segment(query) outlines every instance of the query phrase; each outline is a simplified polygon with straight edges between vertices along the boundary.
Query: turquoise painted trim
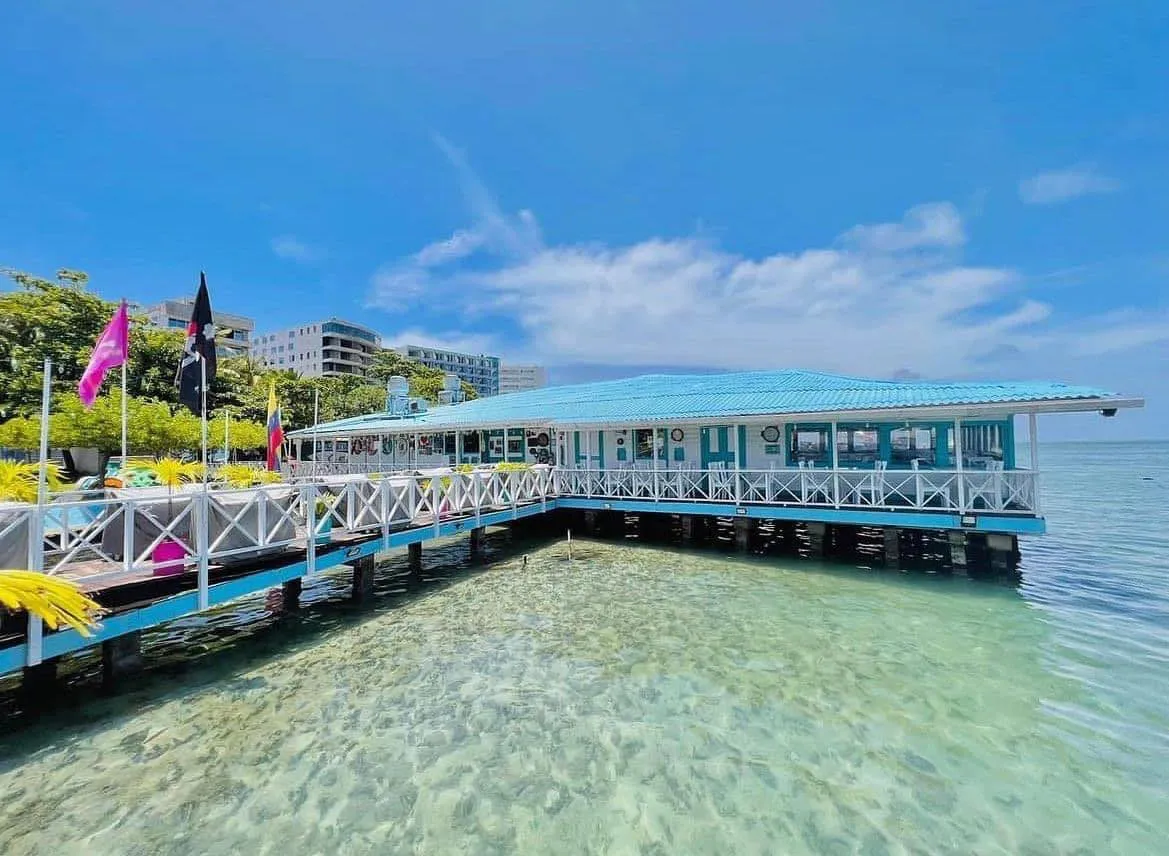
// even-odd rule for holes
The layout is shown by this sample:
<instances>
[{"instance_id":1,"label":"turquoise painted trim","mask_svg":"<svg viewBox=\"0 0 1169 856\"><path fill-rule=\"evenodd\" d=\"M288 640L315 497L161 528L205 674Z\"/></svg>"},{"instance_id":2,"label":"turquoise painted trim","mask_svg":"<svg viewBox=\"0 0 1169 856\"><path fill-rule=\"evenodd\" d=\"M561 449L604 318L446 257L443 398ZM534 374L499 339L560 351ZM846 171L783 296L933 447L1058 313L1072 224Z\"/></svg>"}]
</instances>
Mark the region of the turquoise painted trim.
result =
<instances>
[{"instance_id":1,"label":"turquoise painted trim","mask_svg":"<svg viewBox=\"0 0 1169 856\"><path fill-rule=\"evenodd\" d=\"M755 505L737 506L725 503L558 498L556 507L592 510L609 510L645 513L689 514L831 523L866 526L975 531L1007 534L1038 535L1045 533L1044 518L980 515L975 527L962 527L959 515L943 513L874 511Z\"/></svg>"},{"instance_id":2,"label":"turquoise painted trim","mask_svg":"<svg viewBox=\"0 0 1169 856\"><path fill-rule=\"evenodd\" d=\"M738 425L737 451L739 462L740 469L748 469L747 454L747 430L745 425Z\"/></svg>"},{"instance_id":3,"label":"turquoise painted trim","mask_svg":"<svg viewBox=\"0 0 1169 856\"><path fill-rule=\"evenodd\" d=\"M729 430L727 426L719 426L712 428L700 428L700 456L702 469L708 469L710 463L721 462L733 465L734 457L729 448ZM717 451L711 444L712 430L717 443Z\"/></svg>"},{"instance_id":4,"label":"turquoise painted trim","mask_svg":"<svg viewBox=\"0 0 1169 856\"><path fill-rule=\"evenodd\" d=\"M1012 470L1017 468L1016 451L1015 418L1013 415L1004 422L1003 445L1004 469Z\"/></svg>"},{"instance_id":5,"label":"turquoise painted trim","mask_svg":"<svg viewBox=\"0 0 1169 856\"><path fill-rule=\"evenodd\" d=\"M574 439L574 456L578 468L584 459L581 450L581 444L580 431L573 431Z\"/></svg>"},{"instance_id":6,"label":"turquoise painted trim","mask_svg":"<svg viewBox=\"0 0 1169 856\"><path fill-rule=\"evenodd\" d=\"M604 431L598 430L597 435L598 461L598 470L605 470L604 437Z\"/></svg>"},{"instance_id":7,"label":"turquoise painted trim","mask_svg":"<svg viewBox=\"0 0 1169 856\"><path fill-rule=\"evenodd\" d=\"M891 436L894 426L887 424L882 424L878 426L878 458L887 464L891 461L892 453L892 443Z\"/></svg>"},{"instance_id":8,"label":"turquoise painted trim","mask_svg":"<svg viewBox=\"0 0 1169 856\"><path fill-rule=\"evenodd\" d=\"M934 423L935 432L935 467L939 469L948 469L951 465L949 446L949 439L954 427L952 423Z\"/></svg>"},{"instance_id":9,"label":"turquoise painted trim","mask_svg":"<svg viewBox=\"0 0 1169 856\"><path fill-rule=\"evenodd\" d=\"M104 641L140 630L146 630L183 616L197 613L198 593L192 590L139 609L106 618L92 636L85 637L73 630L45 634L42 655L47 659L98 645ZM302 560L280 568L272 569L208 586L209 606L216 606L278 585L285 581L307 575L307 562ZM555 499L483 515L479 518L469 517L439 524L438 537L448 537L479 526L497 525L516 519L529 517L557 507ZM316 573L324 572L353 560L383 551L380 536L350 547L333 549L317 554ZM389 548L401 547L434 539L436 535L433 525L390 533ZM27 646L23 643L0 650L0 676L21 670L27 659Z\"/></svg>"}]
</instances>

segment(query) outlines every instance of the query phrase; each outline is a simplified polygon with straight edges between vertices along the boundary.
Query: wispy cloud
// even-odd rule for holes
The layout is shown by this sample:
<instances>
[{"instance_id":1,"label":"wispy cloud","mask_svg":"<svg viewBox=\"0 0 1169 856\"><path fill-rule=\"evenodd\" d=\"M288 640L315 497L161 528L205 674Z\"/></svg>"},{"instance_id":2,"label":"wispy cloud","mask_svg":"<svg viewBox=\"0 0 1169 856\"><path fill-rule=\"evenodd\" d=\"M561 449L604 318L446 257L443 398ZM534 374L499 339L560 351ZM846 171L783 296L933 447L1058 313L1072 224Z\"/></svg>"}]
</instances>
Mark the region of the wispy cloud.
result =
<instances>
[{"instance_id":1,"label":"wispy cloud","mask_svg":"<svg viewBox=\"0 0 1169 856\"><path fill-rule=\"evenodd\" d=\"M1114 179L1101 173L1092 164L1080 164L1065 169L1042 172L1019 182L1019 196L1025 204L1044 205L1057 204L1088 195L1105 194L1120 190L1120 183Z\"/></svg>"},{"instance_id":2,"label":"wispy cloud","mask_svg":"<svg viewBox=\"0 0 1169 856\"><path fill-rule=\"evenodd\" d=\"M933 376L957 376L999 367L1029 373L1033 359L1110 352L1169 338L1169 316L1120 312L1091 322L1073 323L1059 318L1052 306L1027 295L1029 279L1011 268L979 266L963 261L967 230L957 207L947 202L923 203L891 222L857 225L820 247L754 257L728 252L703 236L657 237L626 245L546 244L530 211L507 216L454 148L441 143L459 173L472 217L471 226L379 270L371 279L370 304L396 312L443 306L446 329L503 319L521 333L504 341L477 333L474 350L523 351L527 356L557 364L709 366L719 368L800 366L881 376L910 372Z\"/></svg>"},{"instance_id":3,"label":"wispy cloud","mask_svg":"<svg viewBox=\"0 0 1169 856\"><path fill-rule=\"evenodd\" d=\"M306 243L291 235L285 235L271 239L271 251L277 256L283 259L300 263L310 263L322 259L325 254L322 249Z\"/></svg>"}]
</instances>

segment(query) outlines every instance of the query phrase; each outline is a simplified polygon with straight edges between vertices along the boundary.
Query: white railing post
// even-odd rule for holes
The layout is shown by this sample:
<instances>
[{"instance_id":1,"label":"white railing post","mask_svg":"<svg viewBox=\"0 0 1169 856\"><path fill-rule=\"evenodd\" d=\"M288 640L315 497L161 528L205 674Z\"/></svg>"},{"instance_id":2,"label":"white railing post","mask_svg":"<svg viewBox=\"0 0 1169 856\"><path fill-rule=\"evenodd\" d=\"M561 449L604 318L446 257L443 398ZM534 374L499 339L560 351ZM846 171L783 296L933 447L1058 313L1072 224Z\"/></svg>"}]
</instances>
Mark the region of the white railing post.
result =
<instances>
[{"instance_id":1,"label":"white railing post","mask_svg":"<svg viewBox=\"0 0 1169 856\"><path fill-rule=\"evenodd\" d=\"M269 534L267 530L267 492L262 486L257 492L257 526L259 542L257 546L265 546L270 542Z\"/></svg>"},{"instance_id":2,"label":"white railing post","mask_svg":"<svg viewBox=\"0 0 1169 856\"><path fill-rule=\"evenodd\" d=\"M840 508L841 502L841 496L839 479L837 425L837 421L831 421L830 426L831 460L832 470L832 481L833 503L836 508Z\"/></svg>"},{"instance_id":3,"label":"white railing post","mask_svg":"<svg viewBox=\"0 0 1169 856\"><path fill-rule=\"evenodd\" d=\"M966 510L966 488L963 461L964 453L963 449L962 424L961 418L955 418L954 422L955 440L954 446L955 450L958 500L958 511L963 514Z\"/></svg>"},{"instance_id":4,"label":"white railing post","mask_svg":"<svg viewBox=\"0 0 1169 856\"><path fill-rule=\"evenodd\" d=\"M134 536L134 520L136 513L134 500L128 498L121 499L123 510L123 569L128 573L133 570L136 554L133 544Z\"/></svg>"},{"instance_id":5,"label":"white railing post","mask_svg":"<svg viewBox=\"0 0 1169 856\"><path fill-rule=\"evenodd\" d=\"M380 511L382 535L382 550L387 552L390 548L390 536L391 526L390 521L391 515L390 492L390 485L388 480L385 475L382 475L378 487L380 494Z\"/></svg>"},{"instance_id":6,"label":"white railing post","mask_svg":"<svg viewBox=\"0 0 1169 856\"><path fill-rule=\"evenodd\" d=\"M434 522L434 533L437 538L440 533L440 507L441 485L441 476L436 473L431 478L431 503Z\"/></svg>"},{"instance_id":7,"label":"white railing post","mask_svg":"<svg viewBox=\"0 0 1169 856\"><path fill-rule=\"evenodd\" d=\"M307 534L306 555L306 572L310 575L316 572L316 530L317 526L316 511L317 485L315 481L302 485L302 494L305 498L306 508Z\"/></svg>"},{"instance_id":8,"label":"white railing post","mask_svg":"<svg viewBox=\"0 0 1169 856\"><path fill-rule=\"evenodd\" d=\"M209 517L208 510L209 494L204 490L196 494L197 500L194 506L198 513L194 521L196 533L196 551L198 563L198 586L197 607L199 611L207 610L209 603Z\"/></svg>"},{"instance_id":9,"label":"white railing post","mask_svg":"<svg viewBox=\"0 0 1169 856\"><path fill-rule=\"evenodd\" d=\"M1032 474L1033 511L1037 515L1041 514L1039 486L1039 453L1037 435L1037 414L1032 411L1029 415L1029 428L1030 458Z\"/></svg>"},{"instance_id":10,"label":"white railing post","mask_svg":"<svg viewBox=\"0 0 1169 856\"><path fill-rule=\"evenodd\" d=\"M484 494L481 471L475 470L472 474L473 481L472 483L474 508L476 521L476 527L479 528L481 524L482 508L484 500Z\"/></svg>"}]
</instances>

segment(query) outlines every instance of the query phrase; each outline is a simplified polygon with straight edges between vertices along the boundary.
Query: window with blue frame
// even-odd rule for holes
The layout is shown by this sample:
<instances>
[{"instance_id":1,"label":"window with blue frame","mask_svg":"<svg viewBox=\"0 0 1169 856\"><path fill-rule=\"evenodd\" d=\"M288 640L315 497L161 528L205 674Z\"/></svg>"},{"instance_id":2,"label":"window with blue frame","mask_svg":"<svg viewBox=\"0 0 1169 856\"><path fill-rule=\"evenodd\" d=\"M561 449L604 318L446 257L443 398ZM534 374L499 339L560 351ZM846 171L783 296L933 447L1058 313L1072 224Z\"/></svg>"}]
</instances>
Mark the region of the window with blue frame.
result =
<instances>
[{"instance_id":1,"label":"window with blue frame","mask_svg":"<svg viewBox=\"0 0 1169 856\"><path fill-rule=\"evenodd\" d=\"M937 459L936 428L930 427L901 427L891 431L891 455L890 466L896 468L909 468L916 459L919 466L935 467Z\"/></svg>"},{"instance_id":2,"label":"window with blue frame","mask_svg":"<svg viewBox=\"0 0 1169 856\"><path fill-rule=\"evenodd\" d=\"M791 432L790 458L794 462L801 461L827 467L831 462L829 432L828 426L821 427L817 426L797 425Z\"/></svg>"},{"instance_id":3,"label":"window with blue frame","mask_svg":"<svg viewBox=\"0 0 1169 856\"><path fill-rule=\"evenodd\" d=\"M837 426L837 459L840 467L872 468L879 459L879 436L876 428Z\"/></svg>"}]
</instances>

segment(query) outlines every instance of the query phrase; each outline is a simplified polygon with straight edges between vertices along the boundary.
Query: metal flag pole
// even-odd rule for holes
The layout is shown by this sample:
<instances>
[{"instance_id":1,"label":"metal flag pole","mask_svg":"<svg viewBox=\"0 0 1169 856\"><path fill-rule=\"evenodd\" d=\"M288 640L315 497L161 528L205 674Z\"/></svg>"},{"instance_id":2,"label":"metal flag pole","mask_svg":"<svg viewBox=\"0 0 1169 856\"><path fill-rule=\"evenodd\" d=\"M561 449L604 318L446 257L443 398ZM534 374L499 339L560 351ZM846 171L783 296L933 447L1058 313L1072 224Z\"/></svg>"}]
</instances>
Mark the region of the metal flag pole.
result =
<instances>
[{"instance_id":1,"label":"metal flag pole","mask_svg":"<svg viewBox=\"0 0 1169 856\"><path fill-rule=\"evenodd\" d=\"M229 462L229 437L230 415L230 410L225 407L225 420L224 443L224 462L225 464Z\"/></svg>"},{"instance_id":2,"label":"metal flag pole","mask_svg":"<svg viewBox=\"0 0 1169 856\"><path fill-rule=\"evenodd\" d=\"M319 423L319 388L314 386L314 417L312 437L313 461L312 472L312 476L315 482L317 474L317 463L319 452L317 437L317 427Z\"/></svg>"},{"instance_id":3,"label":"metal flag pole","mask_svg":"<svg viewBox=\"0 0 1169 856\"><path fill-rule=\"evenodd\" d=\"M205 488L208 480L208 433L207 410L207 387L206 360L201 353L199 359L201 375L200 391L201 395L201 431L203 466L203 483Z\"/></svg>"},{"instance_id":4,"label":"metal flag pole","mask_svg":"<svg viewBox=\"0 0 1169 856\"><path fill-rule=\"evenodd\" d=\"M43 509L47 496L47 479L50 405L51 393L51 378L52 360L47 357L44 361L42 400L39 447L38 482L37 491L38 519L43 519Z\"/></svg>"},{"instance_id":5,"label":"metal flag pole","mask_svg":"<svg viewBox=\"0 0 1169 856\"><path fill-rule=\"evenodd\" d=\"M127 387L127 360L123 360L121 367L121 445L122 467L125 467L128 450L128 407L127 400L128 396Z\"/></svg>"}]
</instances>

